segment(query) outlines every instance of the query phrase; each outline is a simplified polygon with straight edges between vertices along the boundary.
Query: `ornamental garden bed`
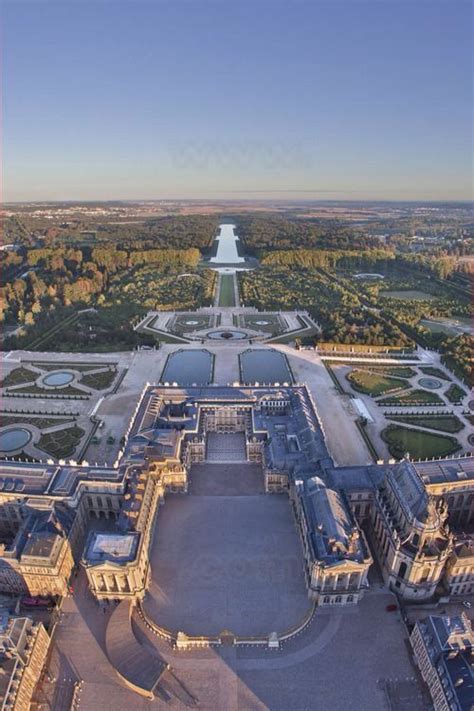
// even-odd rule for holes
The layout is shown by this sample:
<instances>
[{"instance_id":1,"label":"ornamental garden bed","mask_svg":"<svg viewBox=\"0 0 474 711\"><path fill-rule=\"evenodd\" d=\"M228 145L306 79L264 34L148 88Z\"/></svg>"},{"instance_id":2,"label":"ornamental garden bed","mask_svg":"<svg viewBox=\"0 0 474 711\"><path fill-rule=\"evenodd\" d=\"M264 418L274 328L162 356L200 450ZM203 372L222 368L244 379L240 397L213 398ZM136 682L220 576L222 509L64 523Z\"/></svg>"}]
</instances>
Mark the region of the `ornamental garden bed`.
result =
<instances>
[{"instance_id":1,"label":"ornamental garden bed","mask_svg":"<svg viewBox=\"0 0 474 711\"><path fill-rule=\"evenodd\" d=\"M445 432L454 433L458 432L464 429L464 425L456 415L442 414L438 415L388 415L387 419L408 424L416 425L421 427L425 427Z\"/></svg>"},{"instance_id":2,"label":"ornamental garden bed","mask_svg":"<svg viewBox=\"0 0 474 711\"><path fill-rule=\"evenodd\" d=\"M448 381L451 381L451 379L444 371L439 368L428 366L420 366L420 370L422 373Z\"/></svg>"},{"instance_id":3,"label":"ornamental garden bed","mask_svg":"<svg viewBox=\"0 0 474 711\"><path fill-rule=\"evenodd\" d=\"M0 386L5 387L10 387L18 385L35 381L39 374L28 369L21 366L21 367L15 369L8 373L0 384Z\"/></svg>"},{"instance_id":4,"label":"ornamental garden bed","mask_svg":"<svg viewBox=\"0 0 474 711\"><path fill-rule=\"evenodd\" d=\"M445 392L446 397L453 403L457 403L462 401L462 399L466 396L466 392L458 385L453 383Z\"/></svg>"},{"instance_id":5,"label":"ornamental garden bed","mask_svg":"<svg viewBox=\"0 0 474 711\"><path fill-rule=\"evenodd\" d=\"M404 390L410 387L407 380L392 378L385 375L364 370L352 370L345 376L355 391L375 397L382 394L399 390Z\"/></svg>"},{"instance_id":6,"label":"ornamental garden bed","mask_svg":"<svg viewBox=\"0 0 474 711\"><path fill-rule=\"evenodd\" d=\"M84 429L76 426L49 433L43 434L35 447L44 451L57 459L61 459L67 457L72 456L85 433Z\"/></svg>"},{"instance_id":7,"label":"ornamental garden bed","mask_svg":"<svg viewBox=\"0 0 474 711\"><path fill-rule=\"evenodd\" d=\"M80 380L80 383L85 386L96 390L101 390L108 389L113 383L117 374L117 370L107 370L94 373L87 373L82 376Z\"/></svg>"},{"instance_id":8,"label":"ornamental garden bed","mask_svg":"<svg viewBox=\"0 0 474 711\"><path fill-rule=\"evenodd\" d=\"M445 457L457 451L461 448L456 438L443 435L439 435L420 430L410 429L397 425L391 424L381 432L381 437L385 441L392 456L397 459L402 459L408 451L412 459L421 459Z\"/></svg>"},{"instance_id":9,"label":"ornamental garden bed","mask_svg":"<svg viewBox=\"0 0 474 711\"><path fill-rule=\"evenodd\" d=\"M386 406L401 406L406 407L422 405L434 405L439 406L444 405L443 400L434 392L417 389L383 398L377 401L379 405Z\"/></svg>"},{"instance_id":10,"label":"ornamental garden bed","mask_svg":"<svg viewBox=\"0 0 474 711\"><path fill-rule=\"evenodd\" d=\"M5 414L0 415L0 427L4 427L16 424L29 424L33 425L39 429L45 429L59 425L75 422L75 418L56 417L58 418L43 416L44 417L18 413L17 415L8 414L4 415Z\"/></svg>"}]
</instances>

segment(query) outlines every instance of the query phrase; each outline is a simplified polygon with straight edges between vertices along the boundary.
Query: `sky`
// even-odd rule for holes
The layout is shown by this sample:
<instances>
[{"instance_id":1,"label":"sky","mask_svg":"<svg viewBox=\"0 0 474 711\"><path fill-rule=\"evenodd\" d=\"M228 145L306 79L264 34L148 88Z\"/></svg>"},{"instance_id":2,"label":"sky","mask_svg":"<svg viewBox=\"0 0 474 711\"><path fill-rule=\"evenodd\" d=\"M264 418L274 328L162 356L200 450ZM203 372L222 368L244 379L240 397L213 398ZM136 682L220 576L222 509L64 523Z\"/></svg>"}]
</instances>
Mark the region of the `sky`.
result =
<instances>
[{"instance_id":1,"label":"sky","mask_svg":"<svg viewBox=\"0 0 474 711\"><path fill-rule=\"evenodd\" d=\"M472 200L472 4L463 0L171 0L154 1L88 0L2 0L1 13L3 94L2 139L3 201L213 198L252 198Z\"/></svg>"}]
</instances>

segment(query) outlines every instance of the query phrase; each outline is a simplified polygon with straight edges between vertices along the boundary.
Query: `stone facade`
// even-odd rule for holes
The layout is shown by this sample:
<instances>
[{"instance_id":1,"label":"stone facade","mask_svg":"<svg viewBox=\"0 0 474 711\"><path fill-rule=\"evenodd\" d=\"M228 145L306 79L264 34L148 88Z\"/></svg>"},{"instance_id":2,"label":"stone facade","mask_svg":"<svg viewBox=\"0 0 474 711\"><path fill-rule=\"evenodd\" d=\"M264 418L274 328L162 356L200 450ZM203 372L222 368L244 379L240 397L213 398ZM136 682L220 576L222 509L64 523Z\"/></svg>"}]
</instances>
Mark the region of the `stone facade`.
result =
<instances>
[{"instance_id":1,"label":"stone facade","mask_svg":"<svg viewBox=\"0 0 474 711\"><path fill-rule=\"evenodd\" d=\"M315 407L305 387L245 387L173 388L151 386L145 390L131 422L123 455L115 468L69 465L4 463L1 468L0 489L0 590L37 595L67 595L74 567L82 561L93 593L100 599L142 599L149 581L149 549L160 508L167 493L188 492L188 471L192 464L206 461L207 436L232 439L242 460L261 464L266 493L289 492L305 553L308 595L320 605L357 603L367 586L367 572L375 556L388 586L404 599L424 601L440 595L463 595L473 590L474 558L468 530L474 520L474 458L461 458L418 464L406 461L391 465L335 468L329 456ZM101 541L84 540L91 519L109 519L114 530L101 534Z\"/></svg>"},{"instance_id":2,"label":"stone facade","mask_svg":"<svg viewBox=\"0 0 474 711\"><path fill-rule=\"evenodd\" d=\"M368 587L367 576L372 560L365 537L352 515L348 504L344 499L343 494L330 489L318 476L304 481L296 480L289 490L303 545L306 567L305 571L309 597L319 605L356 604Z\"/></svg>"},{"instance_id":3,"label":"stone facade","mask_svg":"<svg viewBox=\"0 0 474 711\"><path fill-rule=\"evenodd\" d=\"M430 691L435 711L467 711L471 709L474 696L474 676L473 669L474 647L474 636L471 624L465 614L455 617L441 617L431 616L416 623L410 637L410 641L413 648L415 659L421 674Z\"/></svg>"},{"instance_id":4,"label":"stone facade","mask_svg":"<svg viewBox=\"0 0 474 711\"><path fill-rule=\"evenodd\" d=\"M0 663L3 673L0 678L0 698L3 703L2 708L14 711L29 711L34 690L39 679L45 662L49 647L50 639L45 629L41 623L34 623L27 617L20 618L4 615L0 622Z\"/></svg>"}]
</instances>

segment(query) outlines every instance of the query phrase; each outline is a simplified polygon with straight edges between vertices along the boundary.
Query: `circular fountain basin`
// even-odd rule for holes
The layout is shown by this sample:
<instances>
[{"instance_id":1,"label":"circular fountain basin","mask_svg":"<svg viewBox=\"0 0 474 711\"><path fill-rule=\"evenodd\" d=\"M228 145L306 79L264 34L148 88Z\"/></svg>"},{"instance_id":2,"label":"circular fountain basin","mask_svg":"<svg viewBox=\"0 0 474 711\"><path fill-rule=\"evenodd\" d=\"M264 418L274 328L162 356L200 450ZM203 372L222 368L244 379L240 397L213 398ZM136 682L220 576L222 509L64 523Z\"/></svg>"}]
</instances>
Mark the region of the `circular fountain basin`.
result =
<instances>
[{"instance_id":1,"label":"circular fountain basin","mask_svg":"<svg viewBox=\"0 0 474 711\"><path fill-rule=\"evenodd\" d=\"M208 338L215 340L240 340L248 338L248 334L242 331L228 330L223 329L217 331L209 332L207 335Z\"/></svg>"},{"instance_id":2,"label":"circular fountain basin","mask_svg":"<svg viewBox=\"0 0 474 711\"><path fill-rule=\"evenodd\" d=\"M442 383L438 379L429 377L422 377L424 378L420 378L419 383L421 386L427 389L432 390L438 389L442 387Z\"/></svg>"},{"instance_id":3,"label":"circular fountain basin","mask_svg":"<svg viewBox=\"0 0 474 711\"><path fill-rule=\"evenodd\" d=\"M12 452L23 448L31 439L32 435L30 431L24 428L13 428L0 432L0 451L7 452Z\"/></svg>"},{"instance_id":4,"label":"circular fountain basin","mask_svg":"<svg viewBox=\"0 0 474 711\"><path fill-rule=\"evenodd\" d=\"M75 377L74 373L67 371L55 371L48 374L42 378L42 382L47 386L54 387L63 386L68 384L73 381Z\"/></svg>"}]
</instances>

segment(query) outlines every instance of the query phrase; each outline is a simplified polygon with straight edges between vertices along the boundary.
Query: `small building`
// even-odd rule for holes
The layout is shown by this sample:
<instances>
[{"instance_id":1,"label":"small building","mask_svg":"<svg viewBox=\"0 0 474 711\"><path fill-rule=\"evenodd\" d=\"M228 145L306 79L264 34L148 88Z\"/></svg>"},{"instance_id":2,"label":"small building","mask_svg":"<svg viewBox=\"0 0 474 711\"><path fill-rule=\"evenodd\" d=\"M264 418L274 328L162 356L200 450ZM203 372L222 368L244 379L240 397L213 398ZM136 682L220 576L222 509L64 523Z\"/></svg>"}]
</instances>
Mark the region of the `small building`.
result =
<instances>
[{"instance_id":1,"label":"small building","mask_svg":"<svg viewBox=\"0 0 474 711\"><path fill-rule=\"evenodd\" d=\"M328 488L321 478L315 476L305 481L297 480L291 485L290 493L303 544L306 566L306 579L309 597L320 605L347 604L356 604L368 587L367 576L372 560L364 534L359 528L342 493Z\"/></svg>"}]
</instances>

